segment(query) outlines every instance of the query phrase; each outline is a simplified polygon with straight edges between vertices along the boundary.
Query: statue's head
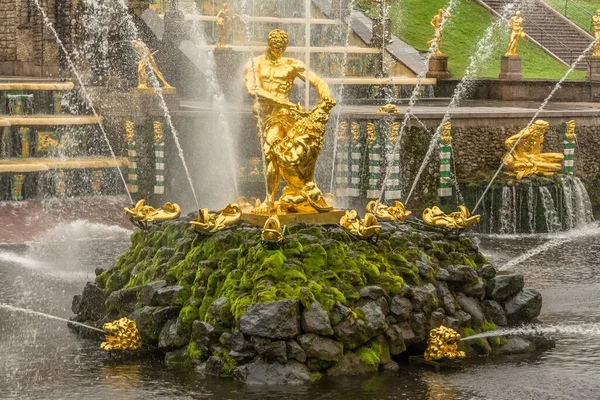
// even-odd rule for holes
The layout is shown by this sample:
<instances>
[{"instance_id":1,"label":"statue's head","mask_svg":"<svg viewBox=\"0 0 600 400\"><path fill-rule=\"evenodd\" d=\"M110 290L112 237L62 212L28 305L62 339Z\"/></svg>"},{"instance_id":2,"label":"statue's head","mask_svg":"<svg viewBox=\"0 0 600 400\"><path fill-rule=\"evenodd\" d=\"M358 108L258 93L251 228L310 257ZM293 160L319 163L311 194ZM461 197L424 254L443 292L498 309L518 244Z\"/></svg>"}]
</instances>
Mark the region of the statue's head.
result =
<instances>
[{"instance_id":1,"label":"statue's head","mask_svg":"<svg viewBox=\"0 0 600 400\"><path fill-rule=\"evenodd\" d=\"M223 3L223 9L228 9L229 7L228 3Z\"/></svg>"},{"instance_id":2,"label":"statue's head","mask_svg":"<svg viewBox=\"0 0 600 400\"><path fill-rule=\"evenodd\" d=\"M280 58L286 50L288 43L288 35L284 30L275 29L270 32L268 37L267 46L267 51L270 55L276 59Z\"/></svg>"},{"instance_id":3,"label":"statue's head","mask_svg":"<svg viewBox=\"0 0 600 400\"><path fill-rule=\"evenodd\" d=\"M549 123L545 121L541 120L537 120L532 126L531 129L534 137L542 137L546 133L549 128Z\"/></svg>"},{"instance_id":4,"label":"statue's head","mask_svg":"<svg viewBox=\"0 0 600 400\"><path fill-rule=\"evenodd\" d=\"M521 12L520 11L516 11L515 15L518 17L522 16L521 15Z\"/></svg>"}]
</instances>

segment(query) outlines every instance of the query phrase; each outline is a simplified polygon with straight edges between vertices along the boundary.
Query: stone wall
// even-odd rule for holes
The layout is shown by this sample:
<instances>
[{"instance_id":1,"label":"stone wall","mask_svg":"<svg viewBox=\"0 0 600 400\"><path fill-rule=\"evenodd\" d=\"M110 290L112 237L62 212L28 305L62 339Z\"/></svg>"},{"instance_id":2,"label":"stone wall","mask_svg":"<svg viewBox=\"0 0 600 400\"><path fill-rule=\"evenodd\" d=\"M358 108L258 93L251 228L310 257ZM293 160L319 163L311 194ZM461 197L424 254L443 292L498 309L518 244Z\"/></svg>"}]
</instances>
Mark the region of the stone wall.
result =
<instances>
[{"instance_id":1,"label":"stone wall","mask_svg":"<svg viewBox=\"0 0 600 400\"><path fill-rule=\"evenodd\" d=\"M17 51L15 30L18 19L15 1L13 0L0 0L0 15L3 15L0 19L0 63L7 61L12 61L16 60Z\"/></svg>"}]
</instances>

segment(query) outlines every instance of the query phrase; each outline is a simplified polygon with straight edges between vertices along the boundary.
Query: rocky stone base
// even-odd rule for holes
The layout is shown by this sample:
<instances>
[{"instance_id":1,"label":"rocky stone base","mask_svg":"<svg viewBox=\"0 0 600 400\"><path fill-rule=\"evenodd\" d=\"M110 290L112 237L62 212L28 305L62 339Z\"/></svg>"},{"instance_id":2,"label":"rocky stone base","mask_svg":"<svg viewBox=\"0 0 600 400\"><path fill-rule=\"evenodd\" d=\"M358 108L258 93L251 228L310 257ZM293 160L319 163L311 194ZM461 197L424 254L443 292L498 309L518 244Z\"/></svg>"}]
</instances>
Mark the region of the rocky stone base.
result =
<instances>
[{"instance_id":1,"label":"rocky stone base","mask_svg":"<svg viewBox=\"0 0 600 400\"><path fill-rule=\"evenodd\" d=\"M540 293L533 289L525 289L522 275L498 275L471 240L460 236L414 230L408 226L385 223L377 243L357 240L338 227L296 225L292 227L281 250L267 250L260 245L260 229L245 223L211 236L199 236L189 228L189 218L183 218L132 234L132 246L109 271L98 270L95 284L89 283L73 302L74 319L100 327L105 322L124 316L136 321L145 346L163 353L167 364L195 365L207 375L232 378L250 384L286 384L310 382L325 376L351 375L398 370L397 357L408 350L414 353L424 351L429 330L443 324L467 336L509 325L533 322L540 312L542 301ZM522 339L490 338L460 342L469 356L532 351L536 343Z\"/></svg>"}]
</instances>

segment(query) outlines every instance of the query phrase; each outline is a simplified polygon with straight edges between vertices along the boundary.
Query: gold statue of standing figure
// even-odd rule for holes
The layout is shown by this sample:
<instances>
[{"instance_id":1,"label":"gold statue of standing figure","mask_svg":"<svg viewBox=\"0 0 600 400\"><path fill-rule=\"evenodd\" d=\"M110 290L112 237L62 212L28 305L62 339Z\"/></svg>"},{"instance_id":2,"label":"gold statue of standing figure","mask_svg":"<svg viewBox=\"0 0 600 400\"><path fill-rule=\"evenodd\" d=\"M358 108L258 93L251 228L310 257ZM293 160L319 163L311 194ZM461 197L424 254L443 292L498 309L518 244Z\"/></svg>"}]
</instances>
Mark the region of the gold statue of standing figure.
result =
<instances>
[{"instance_id":1,"label":"gold statue of standing figure","mask_svg":"<svg viewBox=\"0 0 600 400\"><path fill-rule=\"evenodd\" d=\"M443 29L442 25L444 20L453 16L444 8L438 9L438 14L434 16L430 22L430 24L434 29L434 35L435 35L433 39L427 42L427 45L429 48L434 41L436 45L435 55L443 55L440 49L440 42L442 37Z\"/></svg>"},{"instance_id":2,"label":"gold statue of standing figure","mask_svg":"<svg viewBox=\"0 0 600 400\"><path fill-rule=\"evenodd\" d=\"M261 206L252 212L259 214L265 214L274 210L279 214L328 212L332 209L326 202L321 192L314 181L314 172L316 160L322 148L324 131L331 110L335 105L327 85L323 80L312 73L307 76L306 66L300 60L282 57L288 43L288 34L282 30L274 30L269 33L266 52L252 61L246 68L246 88L249 94L257 100L254 109L263 143L263 149L267 167L267 197ZM288 98L297 77L313 86L320 98L319 103L309 112L305 112L301 106L290 102ZM280 178L284 179L286 186L279 201L275 202Z\"/></svg>"},{"instance_id":3,"label":"gold statue of standing figure","mask_svg":"<svg viewBox=\"0 0 600 400\"><path fill-rule=\"evenodd\" d=\"M600 9L598 9L595 14L592 18L592 22L594 31L594 36L596 40L593 50L592 55L592 57L600 57L600 38L599 40L600 32Z\"/></svg>"},{"instance_id":4,"label":"gold statue of standing figure","mask_svg":"<svg viewBox=\"0 0 600 400\"><path fill-rule=\"evenodd\" d=\"M518 42L526 36L523 30L523 19L520 11L516 11L515 16L512 17L509 22L509 25L511 29L511 34L507 52L504 57L516 57L517 55Z\"/></svg>"},{"instance_id":5,"label":"gold statue of standing figure","mask_svg":"<svg viewBox=\"0 0 600 400\"><path fill-rule=\"evenodd\" d=\"M507 139L505 145L507 152L503 158L503 162L506 168L506 174L513 175L519 180L530 175L551 175L561 171L561 163L565 155L558 153L542 153L543 147L544 134L548 131L549 127L548 121L538 120L533 124ZM509 153L517 141L519 141L512 153Z\"/></svg>"},{"instance_id":6,"label":"gold statue of standing figure","mask_svg":"<svg viewBox=\"0 0 600 400\"><path fill-rule=\"evenodd\" d=\"M158 50L151 53L148 47L144 42L136 40L132 40L132 46L137 52L141 60L137 62L138 66L138 89L144 89L148 88L148 77L147 68L150 68L159 80L161 80L165 88L172 88L172 86L168 84L157 66L153 56L158 52Z\"/></svg>"},{"instance_id":7,"label":"gold statue of standing figure","mask_svg":"<svg viewBox=\"0 0 600 400\"><path fill-rule=\"evenodd\" d=\"M234 21L239 21L240 17L236 14L234 10L229 7L228 3L224 3L222 9L220 9L216 16L217 34L216 48L224 48L226 47L231 30Z\"/></svg>"}]
</instances>

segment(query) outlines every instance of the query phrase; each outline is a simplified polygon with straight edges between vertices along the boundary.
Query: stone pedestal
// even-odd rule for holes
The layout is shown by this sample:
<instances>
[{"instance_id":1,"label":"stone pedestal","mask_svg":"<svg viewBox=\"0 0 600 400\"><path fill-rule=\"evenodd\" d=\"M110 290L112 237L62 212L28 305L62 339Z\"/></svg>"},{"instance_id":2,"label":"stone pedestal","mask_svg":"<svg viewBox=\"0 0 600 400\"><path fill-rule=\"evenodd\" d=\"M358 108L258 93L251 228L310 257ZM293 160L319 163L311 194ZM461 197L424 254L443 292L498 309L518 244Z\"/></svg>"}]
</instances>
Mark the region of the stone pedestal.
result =
<instances>
[{"instance_id":1,"label":"stone pedestal","mask_svg":"<svg viewBox=\"0 0 600 400\"><path fill-rule=\"evenodd\" d=\"M426 75L429 78L444 79L448 79L450 76L448 70L448 56L443 54L435 55L431 56L429 63L429 70Z\"/></svg>"},{"instance_id":2,"label":"stone pedestal","mask_svg":"<svg viewBox=\"0 0 600 400\"><path fill-rule=\"evenodd\" d=\"M229 47L224 47L222 48L215 48L213 52L214 55L215 71L216 78L222 92L227 100L234 100L234 97L240 93L239 87L236 86L235 82L237 78L237 67L236 58L233 50Z\"/></svg>"},{"instance_id":3,"label":"stone pedestal","mask_svg":"<svg viewBox=\"0 0 600 400\"><path fill-rule=\"evenodd\" d=\"M588 69L587 74L587 80L589 81L596 82L600 82L600 57L591 57L589 61Z\"/></svg>"},{"instance_id":4,"label":"stone pedestal","mask_svg":"<svg viewBox=\"0 0 600 400\"><path fill-rule=\"evenodd\" d=\"M501 61L501 72L498 79L505 80L522 80L521 65L521 58L517 56L513 56L509 57L505 56L502 56Z\"/></svg>"}]
</instances>

